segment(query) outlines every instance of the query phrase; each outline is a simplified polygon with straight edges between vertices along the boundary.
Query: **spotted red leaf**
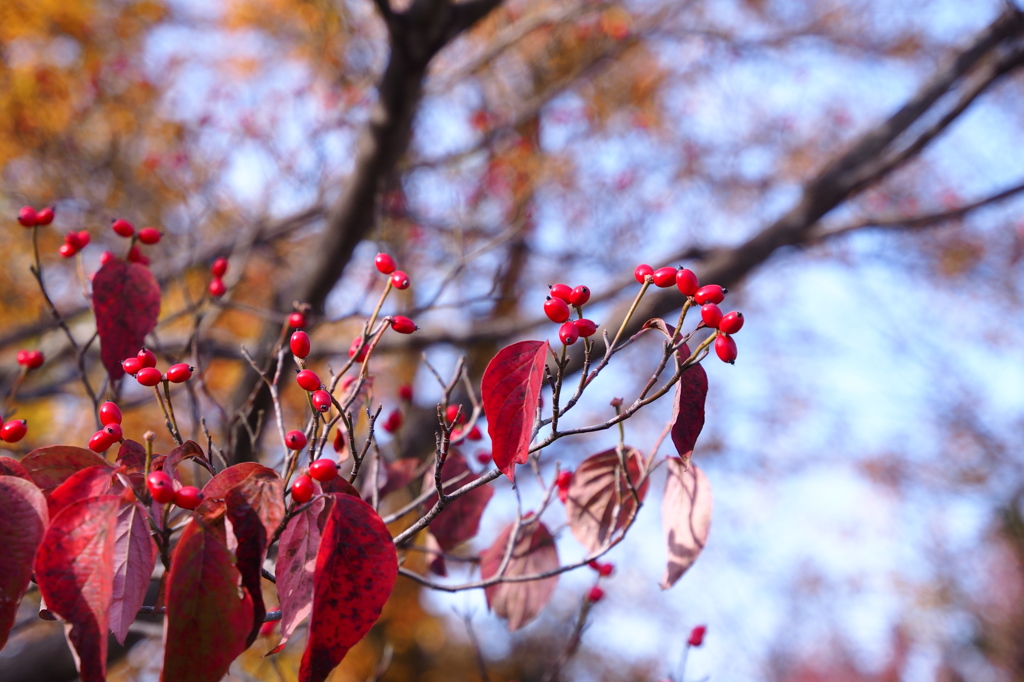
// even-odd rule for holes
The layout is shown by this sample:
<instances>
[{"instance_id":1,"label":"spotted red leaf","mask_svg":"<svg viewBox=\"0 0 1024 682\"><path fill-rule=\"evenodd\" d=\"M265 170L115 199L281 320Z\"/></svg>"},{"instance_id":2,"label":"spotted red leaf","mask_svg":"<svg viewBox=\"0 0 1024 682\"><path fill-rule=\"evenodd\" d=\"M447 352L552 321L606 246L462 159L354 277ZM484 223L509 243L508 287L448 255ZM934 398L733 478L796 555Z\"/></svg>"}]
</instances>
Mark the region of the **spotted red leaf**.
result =
<instances>
[{"instance_id":1,"label":"spotted red leaf","mask_svg":"<svg viewBox=\"0 0 1024 682\"><path fill-rule=\"evenodd\" d=\"M228 671L231 664L246 648L246 641L252 627L253 606L250 594L241 587L242 580L228 546L223 522L206 524L198 515L186 527L174 551L166 587L165 648L162 681L219 682Z\"/></svg>"},{"instance_id":2,"label":"spotted red leaf","mask_svg":"<svg viewBox=\"0 0 1024 682\"><path fill-rule=\"evenodd\" d=\"M691 366L684 371L677 383L673 403L671 438L679 456L688 462L691 456L697 439L705 423L705 403L708 390L708 380L706 372L702 366L698 364ZM690 356L690 351L687 345L683 344L678 353L681 362Z\"/></svg>"},{"instance_id":3,"label":"spotted red leaf","mask_svg":"<svg viewBox=\"0 0 1024 682\"><path fill-rule=\"evenodd\" d=\"M184 442L181 446L175 447L166 457L163 464L162 470L168 474L173 480L180 482L180 477L177 471L178 465L185 459L192 459L212 474L214 473L212 468L201 447L193 441L189 440Z\"/></svg>"},{"instance_id":4,"label":"spotted red leaf","mask_svg":"<svg viewBox=\"0 0 1024 682\"><path fill-rule=\"evenodd\" d=\"M4 456L0 456L0 475L5 475L18 477L31 482L32 480L27 469L17 460Z\"/></svg>"},{"instance_id":5,"label":"spotted red leaf","mask_svg":"<svg viewBox=\"0 0 1024 682\"><path fill-rule=\"evenodd\" d=\"M73 446L58 445L39 448L29 453L20 463L27 470L33 481L46 495L77 471L94 466L103 466L113 468L104 458L87 449Z\"/></svg>"},{"instance_id":6,"label":"spotted red leaf","mask_svg":"<svg viewBox=\"0 0 1024 682\"><path fill-rule=\"evenodd\" d=\"M113 562L112 600L110 610L110 628L119 642L123 644L129 628L134 621L147 591L157 555L157 547L152 537L145 510L140 504L133 502L122 502L118 511Z\"/></svg>"},{"instance_id":7,"label":"spotted red leaf","mask_svg":"<svg viewBox=\"0 0 1024 682\"><path fill-rule=\"evenodd\" d=\"M71 503L84 499L101 495L108 492L111 486L112 470L109 466L93 466L76 472L60 485L52 490L47 499L49 518L55 518L58 513Z\"/></svg>"},{"instance_id":8,"label":"spotted red leaf","mask_svg":"<svg viewBox=\"0 0 1024 682\"><path fill-rule=\"evenodd\" d=\"M125 375L121 363L127 357L134 356L144 344L146 336L154 329L158 319L161 302L161 291L158 283L148 267L114 258L108 261L95 274L92 281L93 303L100 346L101 360L113 382Z\"/></svg>"},{"instance_id":9,"label":"spotted red leaf","mask_svg":"<svg viewBox=\"0 0 1024 682\"><path fill-rule=\"evenodd\" d=\"M46 500L40 490L31 482L15 476L1 475L0 480L0 538L4 538L0 556L0 650L4 647L18 610L19 605L26 591L32 575L34 557L43 538L48 519Z\"/></svg>"},{"instance_id":10,"label":"spotted red leaf","mask_svg":"<svg viewBox=\"0 0 1024 682\"><path fill-rule=\"evenodd\" d=\"M451 502L430 524L430 531L442 549L449 550L477 535L481 517L494 492L491 486L483 485ZM479 478L471 472L464 458L458 452L450 452L442 468L442 478L445 492L449 493ZM424 490L435 489L434 470L432 466L426 473L423 484ZM436 494L426 502L430 507L437 501Z\"/></svg>"},{"instance_id":11,"label":"spotted red leaf","mask_svg":"<svg viewBox=\"0 0 1024 682\"><path fill-rule=\"evenodd\" d=\"M492 457L497 467L512 481L515 464L522 464L527 461L540 394L543 387L545 364L548 347L547 342L533 341L521 341L501 349L489 363L483 374L481 388L484 412L487 418L488 433L492 442Z\"/></svg>"},{"instance_id":12,"label":"spotted red leaf","mask_svg":"<svg viewBox=\"0 0 1024 682\"><path fill-rule=\"evenodd\" d=\"M540 579L520 582L502 582L486 587L485 592L488 607L498 616L507 619L509 631L518 630L535 618L549 601L557 585L558 575ZM503 577L514 578L535 575L559 568L559 559L553 537L545 525L535 518L522 523ZM492 545L481 553L481 577L486 580L496 575L504 557L515 524L511 524L505 528Z\"/></svg>"},{"instance_id":13,"label":"spotted red leaf","mask_svg":"<svg viewBox=\"0 0 1024 682\"><path fill-rule=\"evenodd\" d=\"M663 589L671 588L696 560L706 544L711 520L713 500L710 484L702 470L692 464L687 468L681 460L670 457L667 461L668 475L662 506L662 521L668 548L668 565L661 585Z\"/></svg>"},{"instance_id":14,"label":"spotted red leaf","mask_svg":"<svg viewBox=\"0 0 1024 682\"><path fill-rule=\"evenodd\" d=\"M299 682L323 682L351 648L367 634L377 620L394 587L398 572L397 554L391 536L382 520L369 504L351 495L336 494L324 527L314 577L314 593L307 645L302 659L299 676Z\"/></svg>"},{"instance_id":15,"label":"spotted red leaf","mask_svg":"<svg viewBox=\"0 0 1024 682\"><path fill-rule=\"evenodd\" d=\"M268 537L272 537L284 516L283 490L284 486L282 479L274 470L254 462L243 462L224 469L208 481L202 490L205 500L201 511L224 505L228 492L233 488L245 483L245 493L249 502L256 511L265 527Z\"/></svg>"},{"instance_id":16,"label":"spotted red leaf","mask_svg":"<svg viewBox=\"0 0 1024 682\"><path fill-rule=\"evenodd\" d=\"M570 528L573 534L589 552L595 552L606 547L630 522L637 509L637 502L630 490L629 481L637 488L637 496L642 503L648 487L647 479L640 485L643 463L643 459L639 452L627 446L624 453L628 466L629 480L625 477L619 453L614 448L591 456L584 460L573 474L566 502L566 510Z\"/></svg>"},{"instance_id":17,"label":"spotted red leaf","mask_svg":"<svg viewBox=\"0 0 1024 682\"><path fill-rule=\"evenodd\" d=\"M114 495L105 495L77 501L67 506L50 522L35 560L36 580L47 609L70 624L69 639L78 655L80 679L84 682L101 682L106 679L106 665L109 623L109 610L112 597L113 565L119 497Z\"/></svg>"}]
</instances>

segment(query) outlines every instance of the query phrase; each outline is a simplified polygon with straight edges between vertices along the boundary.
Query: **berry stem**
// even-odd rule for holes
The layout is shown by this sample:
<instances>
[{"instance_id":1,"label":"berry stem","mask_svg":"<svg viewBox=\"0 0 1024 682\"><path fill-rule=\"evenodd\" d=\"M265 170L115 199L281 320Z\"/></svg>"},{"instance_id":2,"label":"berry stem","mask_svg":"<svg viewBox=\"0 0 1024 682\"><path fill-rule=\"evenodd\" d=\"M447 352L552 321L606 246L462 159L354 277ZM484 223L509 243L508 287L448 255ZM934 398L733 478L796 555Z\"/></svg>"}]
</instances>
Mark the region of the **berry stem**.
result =
<instances>
[{"instance_id":1,"label":"berry stem","mask_svg":"<svg viewBox=\"0 0 1024 682\"><path fill-rule=\"evenodd\" d=\"M22 383L28 371L28 367L22 365L18 374L14 381L8 394L0 407L0 414L7 415L9 406L15 399L17 391Z\"/></svg>"},{"instance_id":2,"label":"berry stem","mask_svg":"<svg viewBox=\"0 0 1024 682\"><path fill-rule=\"evenodd\" d=\"M608 346L607 353L611 354L625 330L631 318L635 312L641 300L651 283L650 281L645 281L638 292L629 310L623 320L611 344Z\"/></svg>"},{"instance_id":3,"label":"berry stem","mask_svg":"<svg viewBox=\"0 0 1024 682\"><path fill-rule=\"evenodd\" d=\"M170 419L174 429L172 435L175 439L177 445L183 445L183 440L179 430L173 408L173 403L171 399L168 379L162 382L163 386L164 394L166 398Z\"/></svg>"},{"instance_id":4,"label":"berry stem","mask_svg":"<svg viewBox=\"0 0 1024 682\"><path fill-rule=\"evenodd\" d=\"M363 338L366 339L369 333L369 330L372 329L386 299L392 288L392 282L390 277L388 277L385 287L378 301L374 310L363 329Z\"/></svg>"}]
</instances>

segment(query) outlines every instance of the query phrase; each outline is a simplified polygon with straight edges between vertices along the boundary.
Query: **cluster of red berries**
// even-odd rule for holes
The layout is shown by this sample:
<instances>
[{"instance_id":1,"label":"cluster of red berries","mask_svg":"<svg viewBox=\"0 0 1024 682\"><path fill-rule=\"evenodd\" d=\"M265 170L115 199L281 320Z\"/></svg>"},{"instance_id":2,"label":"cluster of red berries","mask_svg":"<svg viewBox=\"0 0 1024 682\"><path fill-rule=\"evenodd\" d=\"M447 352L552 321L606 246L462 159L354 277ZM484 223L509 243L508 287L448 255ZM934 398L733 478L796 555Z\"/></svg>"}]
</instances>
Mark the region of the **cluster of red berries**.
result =
<instances>
[{"instance_id":1,"label":"cluster of red berries","mask_svg":"<svg viewBox=\"0 0 1024 682\"><path fill-rule=\"evenodd\" d=\"M152 227L143 227L136 232L134 225L125 219L114 219L111 225L112 230L119 236L134 240L132 245L127 256L128 261L148 266L151 260L146 256L134 245L134 241L147 245L157 244L162 239L162 233L159 229ZM114 257L112 253L108 252L101 257L101 263L105 263Z\"/></svg>"},{"instance_id":2,"label":"cluster of red berries","mask_svg":"<svg viewBox=\"0 0 1024 682\"><path fill-rule=\"evenodd\" d=\"M228 259L220 257L213 262L210 269L211 279L208 287L208 291L211 296L215 298L219 298L225 295L227 288L222 280L228 269Z\"/></svg>"},{"instance_id":3,"label":"cluster of red berries","mask_svg":"<svg viewBox=\"0 0 1024 682\"><path fill-rule=\"evenodd\" d=\"M163 471L153 471L147 478L147 487L154 501L160 504L174 503L178 507L188 510L194 510L203 500L202 492L194 486L182 486L175 490L173 481L169 475Z\"/></svg>"},{"instance_id":4,"label":"cluster of red berries","mask_svg":"<svg viewBox=\"0 0 1024 682\"><path fill-rule=\"evenodd\" d=\"M45 360L44 355L41 351L37 350L27 351L29 350L19 350L16 357L18 365L24 367L26 371L37 369L43 365Z\"/></svg>"},{"instance_id":5,"label":"cluster of red berries","mask_svg":"<svg viewBox=\"0 0 1024 682\"><path fill-rule=\"evenodd\" d=\"M389 255L385 253L378 253L374 260L376 269L381 273L390 276L390 282L393 287L400 290L404 290L409 288L411 282L406 272L396 269L396 264L393 258Z\"/></svg>"},{"instance_id":6,"label":"cluster of red berries","mask_svg":"<svg viewBox=\"0 0 1024 682\"><path fill-rule=\"evenodd\" d=\"M544 311L548 318L553 322L561 324L559 331L559 338L564 345L572 345L580 338L587 338L596 333L597 325L592 321L582 317L582 306L589 301L591 294L589 288L583 285L572 287L566 284L560 284L550 285L550 294L546 299L544 305ZM573 320L569 319L571 315L570 306L576 309L577 319Z\"/></svg>"},{"instance_id":7,"label":"cluster of red berries","mask_svg":"<svg viewBox=\"0 0 1024 682\"><path fill-rule=\"evenodd\" d=\"M600 577L609 577L614 571L614 564L610 563L603 563L596 560L591 560L587 565L596 572L597 572Z\"/></svg>"},{"instance_id":8,"label":"cluster of red berries","mask_svg":"<svg viewBox=\"0 0 1024 682\"><path fill-rule=\"evenodd\" d=\"M654 270L650 265L641 264L634 270L634 278L640 283L650 282L661 288L669 288L674 284L683 295L689 297L697 305L702 306L701 311L702 322L705 326L720 331L714 342L715 352L722 361L733 364L737 356L737 346L731 336L742 328L744 322L742 313L735 311L724 314L718 306L724 299L729 290L717 284L700 285L697 275L692 271L684 267L675 268L668 266Z\"/></svg>"},{"instance_id":9,"label":"cluster of red berries","mask_svg":"<svg viewBox=\"0 0 1024 682\"><path fill-rule=\"evenodd\" d=\"M194 368L186 363L177 363L169 367L166 373L162 374L156 367L157 362L155 354L150 350L143 348L138 353L136 357L131 357L122 361L122 367L126 373L133 376L142 386L153 387L164 381L172 383L183 383L191 378Z\"/></svg>"},{"instance_id":10,"label":"cluster of red berries","mask_svg":"<svg viewBox=\"0 0 1024 682\"><path fill-rule=\"evenodd\" d=\"M339 470L337 463L333 460L326 458L316 460L309 465L308 474L299 475L292 484L291 491L293 501L297 504L304 504L310 501L315 491L313 480L321 482L329 482L338 476Z\"/></svg>"},{"instance_id":11,"label":"cluster of red berries","mask_svg":"<svg viewBox=\"0 0 1024 682\"><path fill-rule=\"evenodd\" d=\"M51 224L55 216L55 212L53 207L46 207L38 211L30 206L24 206L19 210L17 219L20 224L26 228L30 228L38 226L45 226Z\"/></svg>"},{"instance_id":12,"label":"cluster of red berries","mask_svg":"<svg viewBox=\"0 0 1024 682\"><path fill-rule=\"evenodd\" d=\"M4 423L2 417L0 417L0 440L9 443L17 443L27 434L27 424L26 420L14 420Z\"/></svg>"},{"instance_id":13,"label":"cluster of red berries","mask_svg":"<svg viewBox=\"0 0 1024 682\"><path fill-rule=\"evenodd\" d=\"M88 444L89 449L97 453L103 453L114 444L123 440L123 434L121 425L122 419L122 414L118 406L112 402L106 402L99 408L99 416L102 428L91 437Z\"/></svg>"},{"instance_id":14,"label":"cluster of red berries","mask_svg":"<svg viewBox=\"0 0 1024 682\"><path fill-rule=\"evenodd\" d=\"M313 370L303 369L296 374L296 383L310 394L310 398L313 408L321 413L329 412L333 401L330 393L326 391L319 377ZM298 450L305 446L305 439L299 444L286 438L286 444L289 448ZM302 432L294 431L293 433L301 434Z\"/></svg>"},{"instance_id":15,"label":"cluster of red berries","mask_svg":"<svg viewBox=\"0 0 1024 682\"><path fill-rule=\"evenodd\" d=\"M64 238L64 242L59 248L58 252L61 257L66 258L72 258L89 244L91 240L91 236L87 230L81 230L79 231L69 231Z\"/></svg>"}]
</instances>

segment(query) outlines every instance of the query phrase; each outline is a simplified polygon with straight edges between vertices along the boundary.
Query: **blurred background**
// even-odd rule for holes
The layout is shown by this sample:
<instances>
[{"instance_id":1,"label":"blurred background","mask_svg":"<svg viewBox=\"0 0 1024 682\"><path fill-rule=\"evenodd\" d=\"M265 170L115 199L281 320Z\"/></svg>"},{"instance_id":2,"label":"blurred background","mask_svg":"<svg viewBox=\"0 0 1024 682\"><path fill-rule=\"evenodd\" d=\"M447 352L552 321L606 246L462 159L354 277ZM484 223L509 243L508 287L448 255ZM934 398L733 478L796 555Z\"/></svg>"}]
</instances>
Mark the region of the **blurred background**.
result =
<instances>
[{"instance_id":1,"label":"blurred background","mask_svg":"<svg viewBox=\"0 0 1024 682\"><path fill-rule=\"evenodd\" d=\"M44 308L33 277L31 240L13 219L21 204L57 206L55 225L39 237L48 292L82 343L94 327L82 292L104 249L121 247L107 227L115 216L162 228L166 238L146 251L166 291L155 341L163 355L200 365L202 380L188 400L191 435L205 445L201 417L228 459L277 458L281 453L249 441L241 422L253 419L255 375L239 357L240 344L257 353L276 337L293 300L311 302L318 362L339 364L377 295L373 255L386 249L411 276L414 286L388 305L413 317L422 329L406 343L389 342L378 359L375 400L391 410L400 384L412 383L426 420L409 419L406 441L382 444L413 454L432 451L428 416L441 391L422 362L422 353L445 375L463 354L476 377L498 347L520 338L557 338L540 309L550 283L588 284L596 296L587 316L614 328L637 290L631 274L636 264L684 265L732 289L723 307L746 315L735 367L710 357L707 423L694 455L714 486L715 506L709 545L693 569L668 592L658 588L665 558L659 518L661 477L629 538L606 557L617 565L563 680L677 679L689 629L707 624L706 644L687 655L685 680L1024 680L1024 412L1024 154L1024 14L1004 0L626 0L468 2L485 16L463 34L442 36L423 54L421 18L387 31L380 6L365 0L7 0L0 4L0 212L7 216L0 282L0 386L6 396L16 378L15 351L41 347L49 361L18 389L17 415L30 421L29 435L4 455L58 442L84 445L95 427L72 352ZM481 592L433 593L402 579L379 627L348 658L334 679L372 680L388 647L392 661L380 679L442 679L541 680L566 646L579 602L595 579L584 571L566 576L539 620L513 635L487 611ZM76 677L59 628L28 612L0 657L0 680L70 680ZM623 355L576 415L579 424L607 418L610 398L633 396L649 375L659 346L652 340ZM142 623L128 651L114 649L110 680L157 679L160 626ZM262 640L232 670L234 679L293 680L302 642L271 659ZM162 422L146 391L126 385L120 393L129 438ZM557 444L545 457L569 467L616 442L608 432ZM503 479L483 520L478 553L514 515L514 496ZM230 256L229 296L195 316L216 256ZM670 414L663 405L629 422L627 439L647 452ZM65 231L87 229L93 238L77 262L56 256ZM675 315L682 299L664 292L651 295L637 319ZM564 561L583 552L563 527L558 546ZM104 377L93 346L84 359L96 387ZM301 420L301 395L285 395L287 418ZM541 491L524 483L524 505L536 504ZM447 2L412 0L431 15Z\"/></svg>"}]
</instances>

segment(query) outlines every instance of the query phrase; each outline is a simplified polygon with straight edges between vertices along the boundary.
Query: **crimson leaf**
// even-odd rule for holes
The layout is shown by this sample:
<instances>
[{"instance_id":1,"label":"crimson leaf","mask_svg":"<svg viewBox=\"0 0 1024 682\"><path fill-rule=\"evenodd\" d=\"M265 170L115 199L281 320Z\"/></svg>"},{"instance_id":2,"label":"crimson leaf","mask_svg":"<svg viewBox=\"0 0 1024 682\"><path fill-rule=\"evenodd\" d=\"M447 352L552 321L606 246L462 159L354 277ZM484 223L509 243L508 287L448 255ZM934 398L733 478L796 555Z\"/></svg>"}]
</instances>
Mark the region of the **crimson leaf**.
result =
<instances>
[{"instance_id":1,"label":"crimson leaf","mask_svg":"<svg viewBox=\"0 0 1024 682\"><path fill-rule=\"evenodd\" d=\"M687 466L680 460L671 457L667 460L668 476L662 506L662 521L666 537L669 558L666 572L661 584L662 589L671 588L696 560L706 544L711 520L713 501L710 484L704 473L694 465Z\"/></svg>"},{"instance_id":2,"label":"crimson leaf","mask_svg":"<svg viewBox=\"0 0 1024 682\"><path fill-rule=\"evenodd\" d=\"M246 489L259 484L255 477L251 477L242 484L230 490L226 498L227 514L237 545L235 551L237 568L241 574L243 587L248 591L253 603L253 625L246 642L247 646L252 645L259 633L266 611L262 593L261 576L262 564L266 554L268 535L256 511L247 499L253 493Z\"/></svg>"},{"instance_id":3,"label":"crimson leaf","mask_svg":"<svg viewBox=\"0 0 1024 682\"><path fill-rule=\"evenodd\" d=\"M55 518L59 512L72 503L84 499L101 495L108 492L111 486L112 470L106 466L93 466L76 472L60 485L51 491L47 501L50 518Z\"/></svg>"},{"instance_id":4,"label":"crimson leaf","mask_svg":"<svg viewBox=\"0 0 1024 682\"><path fill-rule=\"evenodd\" d=\"M494 492L488 484L476 488L450 503L443 512L430 523L430 531L441 548L449 550L472 538L477 534L481 517ZM450 493L480 477L472 474L464 458L458 453L453 451L448 456L442 468L442 476L445 492ZM426 473L423 484L426 490L435 488L433 466ZM433 506L437 499L436 495L426 501L429 506ZM453 479L458 479L453 483L449 483Z\"/></svg>"},{"instance_id":5,"label":"crimson leaf","mask_svg":"<svg viewBox=\"0 0 1024 682\"><path fill-rule=\"evenodd\" d=\"M507 618L509 631L515 631L532 621L549 601L557 585L558 575L522 582L500 582L484 588L488 606L498 617ZM513 578L538 574L559 568L559 559L553 537L545 525L536 519L524 521L520 528L503 577ZM481 554L481 577L486 580L496 575L504 557L515 524L511 524L505 528L492 545Z\"/></svg>"},{"instance_id":6,"label":"crimson leaf","mask_svg":"<svg viewBox=\"0 0 1024 682\"><path fill-rule=\"evenodd\" d=\"M687 463L690 459L697 439L703 427L705 419L705 403L708 390L708 379L705 369L698 364L689 367L682 374L677 384L673 402L671 437L679 456ZM690 356L690 350L684 343L678 352L681 362Z\"/></svg>"},{"instance_id":7,"label":"crimson leaf","mask_svg":"<svg viewBox=\"0 0 1024 682\"><path fill-rule=\"evenodd\" d=\"M104 466L113 468L104 458L87 449L73 446L58 445L45 447L34 450L21 460L21 464L28 472L35 484L48 496L50 492L77 471L94 466Z\"/></svg>"},{"instance_id":8,"label":"crimson leaf","mask_svg":"<svg viewBox=\"0 0 1024 682\"><path fill-rule=\"evenodd\" d=\"M166 456L162 468L162 470L170 476L174 480L180 482L180 477L177 472L177 468L181 461L185 459L193 459L213 475L213 470L202 449L198 444L190 440L175 448Z\"/></svg>"},{"instance_id":9,"label":"crimson leaf","mask_svg":"<svg viewBox=\"0 0 1024 682\"><path fill-rule=\"evenodd\" d=\"M482 377L481 390L488 431L492 444L492 457L497 467L512 481L515 465L527 462L540 393L543 386L545 363L548 346L546 342L534 341L521 341L506 347L499 351L487 366Z\"/></svg>"},{"instance_id":10,"label":"crimson leaf","mask_svg":"<svg viewBox=\"0 0 1024 682\"><path fill-rule=\"evenodd\" d=\"M30 482L33 481L27 470L19 461L5 456L0 456L0 475L6 475L18 477Z\"/></svg>"},{"instance_id":11,"label":"crimson leaf","mask_svg":"<svg viewBox=\"0 0 1024 682\"><path fill-rule=\"evenodd\" d=\"M112 598L110 610L110 627L118 641L123 645L129 626L134 622L137 612L142 605L157 556L157 547L151 535L145 510L140 504L133 502L122 502L118 512L113 561L113 575Z\"/></svg>"},{"instance_id":12,"label":"crimson leaf","mask_svg":"<svg viewBox=\"0 0 1024 682\"><path fill-rule=\"evenodd\" d=\"M95 273L92 283L94 308L102 362L112 382L119 379L125 374L120 362L126 358L135 355L144 344L145 338L154 328L158 319L161 302L161 291L158 283L150 270L143 265L123 261L115 258L108 261Z\"/></svg>"},{"instance_id":13,"label":"crimson leaf","mask_svg":"<svg viewBox=\"0 0 1024 682\"><path fill-rule=\"evenodd\" d=\"M14 622L19 605L32 576L33 562L37 550L43 538L48 519L46 500L37 487L30 482L16 476L0 476L0 536L3 540L3 548L0 552L0 650L4 647Z\"/></svg>"},{"instance_id":14,"label":"crimson leaf","mask_svg":"<svg viewBox=\"0 0 1024 682\"><path fill-rule=\"evenodd\" d=\"M284 486L282 479L274 470L254 462L243 462L224 469L208 481L202 491L205 499L204 506L200 509L208 512L214 508L222 507L229 491L245 483L244 494L259 516L266 530L268 537L272 537L284 516L283 492Z\"/></svg>"}]
</instances>

